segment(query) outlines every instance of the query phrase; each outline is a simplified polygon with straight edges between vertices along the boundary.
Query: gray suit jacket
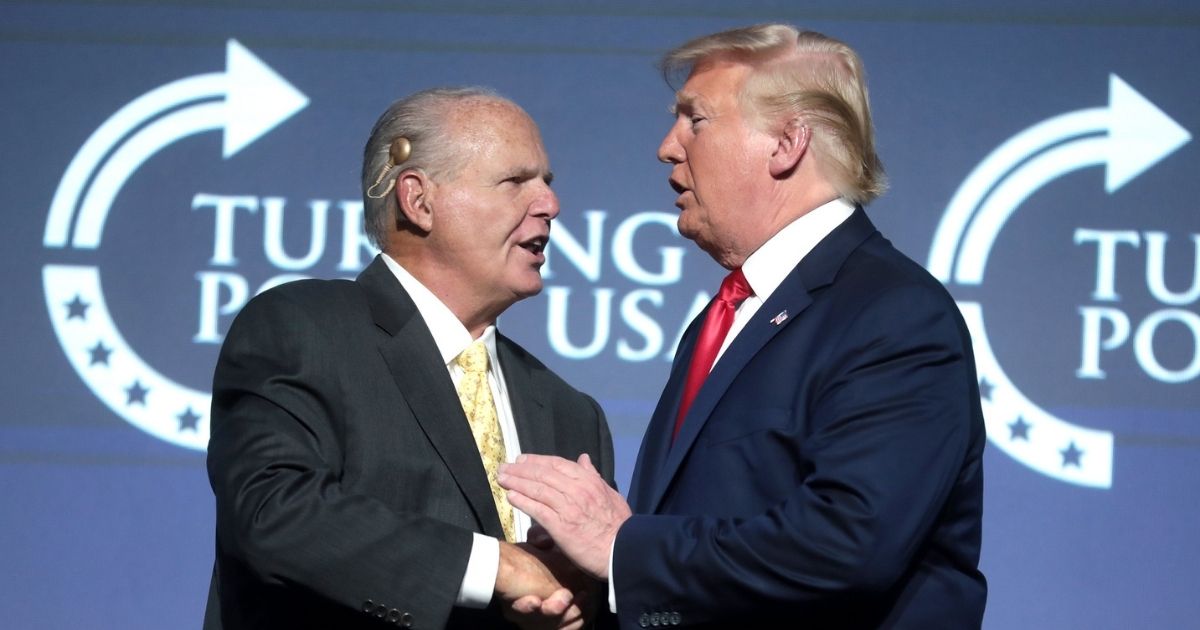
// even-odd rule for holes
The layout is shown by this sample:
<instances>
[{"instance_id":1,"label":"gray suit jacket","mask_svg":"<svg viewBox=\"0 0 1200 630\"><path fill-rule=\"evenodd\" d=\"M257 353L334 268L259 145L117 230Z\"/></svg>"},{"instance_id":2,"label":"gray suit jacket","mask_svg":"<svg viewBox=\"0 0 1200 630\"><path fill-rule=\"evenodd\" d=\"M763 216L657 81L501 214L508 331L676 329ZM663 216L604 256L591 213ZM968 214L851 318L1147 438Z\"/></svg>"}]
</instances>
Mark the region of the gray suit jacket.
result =
<instances>
[{"instance_id":1,"label":"gray suit jacket","mask_svg":"<svg viewBox=\"0 0 1200 630\"><path fill-rule=\"evenodd\" d=\"M214 378L208 470L216 501L216 562L204 628L241 628L474 627L505 626L496 605L482 612L453 607L467 565L474 532L504 537L475 443L433 339L411 299L379 257L353 282L312 280L283 284L256 297L237 315L222 349ZM571 459L587 451L611 484L613 476L612 442L602 411L592 399L572 388L512 341L498 334L497 347L523 452L557 454Z\"/></svg>"}]
</instances>

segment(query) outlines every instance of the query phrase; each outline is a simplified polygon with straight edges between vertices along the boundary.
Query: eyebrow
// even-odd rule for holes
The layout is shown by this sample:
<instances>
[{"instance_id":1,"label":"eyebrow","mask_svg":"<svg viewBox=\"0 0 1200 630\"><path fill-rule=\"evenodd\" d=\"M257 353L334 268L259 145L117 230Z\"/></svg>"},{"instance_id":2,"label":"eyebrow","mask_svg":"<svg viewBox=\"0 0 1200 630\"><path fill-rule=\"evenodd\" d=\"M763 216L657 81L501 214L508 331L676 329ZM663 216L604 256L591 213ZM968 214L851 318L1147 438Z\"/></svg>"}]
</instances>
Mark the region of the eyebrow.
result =
<instances>
[{"instance_id":1,"label":"eyebrow","mask_svg":"<svg viewBox=\"0 0 1200 630\"><path fill-rule=\"evenodd\" d=\"M554 173L548 169L544 174L539 168L519 167L503 174L500 181L516 178L525 181L537 178L541 178L548 185L554 180Z\"/></svg>"},{"instance_id":2,"label":"eyebrow","mask_svg":"<svg viewBox=\"0 0 1200 630\"><path fill-rule=\"evenodd\" d=\"M676 94L676 99L669 109L670 113L677 115L682 112L690 112L696 109L698 103L703 104L703 98L699 95L692 92L680 90Z\"/></svg>"}]
</instances>

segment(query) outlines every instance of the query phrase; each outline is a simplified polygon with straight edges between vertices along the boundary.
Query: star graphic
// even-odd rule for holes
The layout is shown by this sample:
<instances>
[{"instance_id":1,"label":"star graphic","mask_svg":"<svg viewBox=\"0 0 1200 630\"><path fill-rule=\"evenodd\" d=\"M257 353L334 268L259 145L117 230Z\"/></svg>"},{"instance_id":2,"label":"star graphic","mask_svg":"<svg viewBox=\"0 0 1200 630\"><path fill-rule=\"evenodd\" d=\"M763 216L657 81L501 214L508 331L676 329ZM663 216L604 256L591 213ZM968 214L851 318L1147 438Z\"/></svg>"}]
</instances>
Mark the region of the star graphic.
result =
<instances>
[{"instance_id":1,"label":"star graphic","mask_svg":"<svg viewBox=\"0 0 1200 630\"><path fill-rule=\"evenodd\" d=\"M89 349L91 356L90 365L103 364L107 367L109 357L113 350L103 345L102 341L98 341L95 346Z\"/></svg>"},{"instance_id":2,"label":"star graphic","mask_svg":"<svg viewBox=\"0 0 1200 630\"><path fill-rule=\"evenodd\" d=\"M994 385L989 381L985 379L981 379L979 383L979 389L981 398L990 401Z\"/></svg>"},{"instance_id":3,"label":"star graphic","mask_svg":"<svg viewBox=\"0 0 1200 630\"><path fill-rule=\"evenodd\" d=\"M82 301L81 296L77 294L72 301L64 304L68 307L68 314L67 319L69 320L77 317L86 320L86 311L90 306L90 304Z\"/></svg>"},{"instance_id":4,"label":"star graphic","mask_svg":"<svg viewBox=\"0 0 1200 630\"><path fill-rule=\"evenodd\" d=\"M1018 418L1012 423L1008 425L1011 431L1010 440L1022 439L1029 442L1028 430L1032 427L1022 417L1018 416Z\"/></svg>"},{"instance_id":5,"label":"star graphic","mask_svg":"<svg viewBox=\"0 0 1200 630\"><path fill-rule=\"evenodd\" d=\"M1060 451L1063 457L1062 467L1064 468L1069 465L1073 465L1077 468L1081 468L1081 457L1084 452L1077 448L1073 441L1071 441L1067 448Z\"/></svg>"},{"instance_id":6,"label":"star graphic","mask_svg":"<svg viewBox=\"0 0 1200 630\"><path fill-rule=\"evenodd\" d=\"M135 380L135 382L129 387L125 389L128 396L127 402L127 406L136 403L141 403L144 407L146 403L145 399L149 390L141 385L139 380Z\"/></svg>"},{"instance_id":7,"label":"star graphic","mask_svg":"<svg viewBox=\"0 0 1200 630\"><path fill-rule=\"evenodd\" d=\"M195 432L198 430L198 423L201 418L202 417L194 413L190 405L184 412L176 416L180 423L179 430L181 432L185 429L189 429Z\"/></svg>"}]
</instances>

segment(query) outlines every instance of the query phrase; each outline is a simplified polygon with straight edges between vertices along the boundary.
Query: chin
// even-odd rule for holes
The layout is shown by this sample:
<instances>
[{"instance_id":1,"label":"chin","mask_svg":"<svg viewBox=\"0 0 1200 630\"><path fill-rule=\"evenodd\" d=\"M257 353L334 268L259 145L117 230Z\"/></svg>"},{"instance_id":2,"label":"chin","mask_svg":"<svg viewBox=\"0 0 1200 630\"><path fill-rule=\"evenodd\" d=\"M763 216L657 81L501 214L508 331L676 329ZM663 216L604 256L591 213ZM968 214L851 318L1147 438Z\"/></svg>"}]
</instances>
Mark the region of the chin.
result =
<instances>
[{"instance_id":1,"label":"chin","mask_svg":"<svg viewBox=\"0 0 1200 630\"><path fill-rule=\"evenodd\" d=\"M677 228L681 236L690 240L696 241L700 231L685 215L681 214L679 219L677 221Z\"/></svg>"},{"instance_id":2,"label":"chin","mask_svg":"<svg viewBox=\"0 0 1200 630\"><path fill-rule=\"evenodd\" d=\"M705 243L708 241L704 238L704 234L698 230L688 230L680 229L680 235L685 238L697 244L701 249L705 249Z\"/></svg>"},{"instance_id":3,"label":"chin","mask_svg":"<svg viewBox=\"0 0 1200 630\"><path fill-rule=\"evenodd\" d=\"M523 278L515 282L510 285L512 291L521 299L530 297L540 293L543 287L543 282L540 274L535 274L534 278Z\"/></svg>"}]
</instances>

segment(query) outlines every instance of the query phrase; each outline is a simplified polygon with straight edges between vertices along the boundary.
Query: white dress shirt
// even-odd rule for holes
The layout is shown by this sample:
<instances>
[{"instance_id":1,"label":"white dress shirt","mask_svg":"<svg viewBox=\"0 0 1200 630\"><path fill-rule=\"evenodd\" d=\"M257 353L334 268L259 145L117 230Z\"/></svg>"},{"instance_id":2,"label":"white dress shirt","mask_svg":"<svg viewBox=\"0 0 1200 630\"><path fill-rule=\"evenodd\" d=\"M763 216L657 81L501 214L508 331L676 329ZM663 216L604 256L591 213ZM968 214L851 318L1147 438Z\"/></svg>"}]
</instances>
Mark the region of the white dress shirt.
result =
<instances>
[{"instance_id":1,"label":"white dress shirt","mask_svg":"<svg viewBox=\"0 0 1200 630\"><path fill-rule=\"evenodd\" d=\"M801 260L821 241L853 214L855 207L842 199L835 199L799 217L779 231L748 257L742 265L742 270L753 293L740 304L735 313L734 320L713 363L714 367L735 338ZM613 550L610 549L609 570L609 604L611 612L617 613L615 582L612 567Z\"/></svg>"},{"instance_id":2,"label":"white dress shirt","mask_svg":"<svg viewBox=\"0 0 1200 630\"><path fill-rule=\"evenodd\" d=\"M382 258L414 302L421 316L432 335L441 357L456 388L463 375L463 369L456 364L456 359L474 340L465 327L443 302L387 254L383 254ZM499 566L499 540L479 533L475 533L470 558L456 602L460 607L485 608L489 604L493 594ZM488 381L492 391L506 452L506 461L512 463L521 452L512 410L496 348L495 325L486 327L480 338L486 346L489 357ZM524 542L531 521L528 515L513 507L516 542Z\"/></svg>"}]
</instances>

